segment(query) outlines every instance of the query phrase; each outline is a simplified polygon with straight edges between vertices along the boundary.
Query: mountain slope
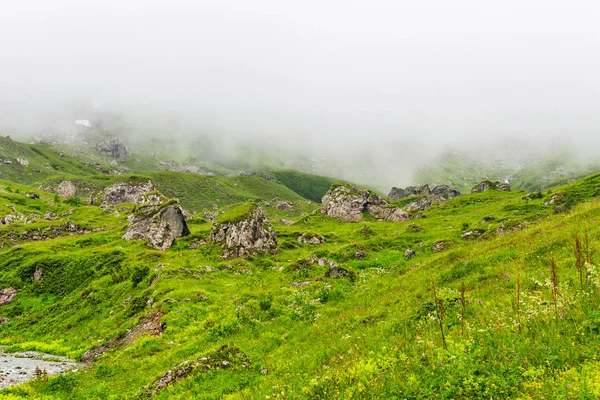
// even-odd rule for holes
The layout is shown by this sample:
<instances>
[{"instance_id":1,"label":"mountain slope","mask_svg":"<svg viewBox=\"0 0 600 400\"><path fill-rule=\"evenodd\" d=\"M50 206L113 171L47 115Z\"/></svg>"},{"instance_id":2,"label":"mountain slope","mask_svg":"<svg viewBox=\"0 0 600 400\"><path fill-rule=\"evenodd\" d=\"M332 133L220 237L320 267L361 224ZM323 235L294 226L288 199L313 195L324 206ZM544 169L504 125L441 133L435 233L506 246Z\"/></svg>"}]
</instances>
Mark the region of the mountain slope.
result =
<instances>
[{"instance_id":1,"label":"mountain slope","mask_svg":"<svg viewBox=\"0 0 600 400\"><path fill-rule=\"evenodd\" d=\"M270 215L290 218L296 222L290 226L273 219L279 242L279 254L254 256L248 259L221 260L218 246L199 243L207 239L212 225L199 218L190 220L191 235L177 240L174 247L164 252L148 249L143 242L121 240L129 205L105 213L97 207L57 202L52 195L37 191L41 199L30 199L23 193L34 189L3 182L0 186L1 199L24 214L55 209L60 219L39 224L59 224L68 221L87 227L88 233L67 232L52 240L6 242L0 261L0 287L13 286L19 290L14 302L0 307L0 315L11 320L0 327L0 343L10 350L37 350L79 358L91 348L118 343L79 372L6 389L0 395L33 398L136 398L150 384L181 363L202 358L228 361L217 368L201 370L155 394L154 398L474 398L575 397L582 393L598 395L597 335L600 286L593 263L598 250L600 205L595 197L600 189L600 174L563 187L539 199L523 200L524 192L488 192L456 198L426 210L424 218L398 223L366 221L347 224L317 213L302 216L273 210ZM225 186L234 197L271 187L256 176L205 189L203 203L216 202ZM589 238L589 277L581 290L573 247L575 234ZM158 314L166 327L161 336L142 334L124 342L128 331ZM321 258L334 262L350 272L344 279L325 278L328 267L316 262ZM302 233L321 235L326 242L320 246L297 242ZM0 227L3 233L30 231L29 224L17 223ZM555 293L549 269L553 256L557 264L558 285ZM542 205L558 192L563 193L563 204ZM174 186L170 190L182 198L193 193L175 192L197 187ZM41 280L33 282L31 274L43 268ZM413 259L403 256L409 246L417 252ZM439 315L443 315L444 343L439 330ZM157 181L174 179L169 175L153 176Z\"/></svg>"}]
</instances>

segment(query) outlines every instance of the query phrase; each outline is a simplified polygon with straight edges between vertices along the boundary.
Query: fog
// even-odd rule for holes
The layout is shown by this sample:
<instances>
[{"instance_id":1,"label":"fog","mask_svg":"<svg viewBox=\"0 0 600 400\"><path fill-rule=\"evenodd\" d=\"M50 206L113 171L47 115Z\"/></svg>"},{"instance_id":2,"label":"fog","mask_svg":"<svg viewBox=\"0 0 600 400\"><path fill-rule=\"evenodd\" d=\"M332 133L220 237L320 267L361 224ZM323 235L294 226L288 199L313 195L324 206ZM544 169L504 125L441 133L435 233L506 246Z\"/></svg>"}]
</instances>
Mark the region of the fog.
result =
<instances>
[{"instance_id":1,"label":"fog","mask_svg":"<svg viewBox=\"0 0 600 400\"><path fill-rule=\"evenodd\" d=\"M339 0L302 1L266 0L162 1L120 0L4 0L0 14L0 130L14 135L40 131L61 121L87 117L90 113L111 112L128 120L133 134L174 136L184 142L198 135L211 135L229 146L242 141L285 153L291 151L328 162L332 172L365 181L400 184L409 183L412 169L448 147L475 148L501 145L507 137L522 140L523 150L532 151L541 143L559 143L563 140L595 154L600 123L600 4L594 1L508 0L499 2L427 0L423 1Z\"/></svg>"}]
</instances>

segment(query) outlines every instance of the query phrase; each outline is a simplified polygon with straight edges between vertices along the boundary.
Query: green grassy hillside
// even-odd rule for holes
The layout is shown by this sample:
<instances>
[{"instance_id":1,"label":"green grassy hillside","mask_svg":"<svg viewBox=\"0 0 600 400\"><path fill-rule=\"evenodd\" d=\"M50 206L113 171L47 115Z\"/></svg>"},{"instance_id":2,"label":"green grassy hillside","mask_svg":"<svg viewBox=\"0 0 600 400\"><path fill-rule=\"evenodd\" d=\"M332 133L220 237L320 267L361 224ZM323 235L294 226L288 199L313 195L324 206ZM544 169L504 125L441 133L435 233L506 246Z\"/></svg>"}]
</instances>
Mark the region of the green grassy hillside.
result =
<instances>
[{"instance_id":1,"label":"green grassy hillside","mask_svg":"<svg viewBox=\"0 0 600 400\"><path fill-rule=\"evenodd\" d=\"M13 303L0 307L0 315L11 320L0 327L0 343L6 351L35 350L78 358L91 348L113 347L75 373L38 380L0 392L0 398L98 399L137 398L167 371L187 361L205 359L211 365L154 394L153 399L260 399L472 398L595 398L600 395L600 365L596 354L600 343L600 283L596 266L600 244L600 175L592 176L526 201L524 192L488 192L456 198L426 210L420 218L398 224L367 219L354 224L331 219L283 185L255 177L179 179L179 174L159 173L151 176L165 193L193 205L231 205L250 198L266 209L278 234L279 254L222 261L219 246L207 243L211 224L199 218L188 221L192 235L177 240L172 248L163 252L149 249L143 241L125 241L121 239L132 204L105 211L95 206L82 206L21 185L0 182L1 213L55 213L58 220L0 225L0 237L70 221L82 229L63 232L49 240L33 240L27 235L4 241L0 256L0 288L11 286L19 290ZM161 336L142 334L128 339L132 328L158 314L166 327ZM303 202L303 212L272 209L272 196ZM340 279L325 278L330 260L349 272ZM317 246L296 241L304 233L321 236L326 242ZM564 197L550 206L541 204L559 192ZM576 234L582 240L578 259L574 250ZM33 283L32 274L42 268L42 279ZM403 256L408 247L417 253L412 259ZM26 197L27 192L37 192L39 200Z\"/></svg>"}]
</instances>

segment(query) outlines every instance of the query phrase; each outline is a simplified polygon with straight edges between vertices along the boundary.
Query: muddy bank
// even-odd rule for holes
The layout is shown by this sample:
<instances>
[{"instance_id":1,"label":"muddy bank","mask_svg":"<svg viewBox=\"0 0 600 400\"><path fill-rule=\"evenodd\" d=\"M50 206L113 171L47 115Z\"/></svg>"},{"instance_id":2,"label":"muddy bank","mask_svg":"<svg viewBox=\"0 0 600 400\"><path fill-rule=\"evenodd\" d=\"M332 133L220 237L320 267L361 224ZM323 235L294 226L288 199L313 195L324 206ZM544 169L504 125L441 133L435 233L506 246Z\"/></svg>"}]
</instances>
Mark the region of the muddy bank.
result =
<instances>
[{"instance_id":1,"label":"muddy bank","mask_svg":"<svg viewBox=\"0 0 600 400\"><path fill-rule=\"evenodd\" d=\"M70 371L75 371L82 366L76 361L63 357L35 352L6 353L0 350L0 389L21 384L28 381L36 378L36 368L41 371L46 370L48 376L55 375Z\"/></svg>"}]
</instances>

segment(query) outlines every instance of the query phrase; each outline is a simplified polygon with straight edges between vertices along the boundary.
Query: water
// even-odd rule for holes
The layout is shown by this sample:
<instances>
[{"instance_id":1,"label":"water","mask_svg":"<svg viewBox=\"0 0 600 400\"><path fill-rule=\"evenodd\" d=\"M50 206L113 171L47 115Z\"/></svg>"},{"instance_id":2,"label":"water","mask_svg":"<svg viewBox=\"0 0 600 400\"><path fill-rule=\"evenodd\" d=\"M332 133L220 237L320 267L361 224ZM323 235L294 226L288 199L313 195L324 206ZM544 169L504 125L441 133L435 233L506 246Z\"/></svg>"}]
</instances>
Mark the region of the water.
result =
<instances>
[{"instance_id":1,"label":"water","mask_svg":"<svg viewBox=\"0 0 600 400\"><path fill-rule=\"evenodd\" d=\"M36 368L41 371L46 370L48 376L56 375L70 371L77 371L82 365L73 360L63 357L35 352L6 353L0 350L0 390L12 386L18 385L36 378Z\"/></svg>"}]
</instances>

